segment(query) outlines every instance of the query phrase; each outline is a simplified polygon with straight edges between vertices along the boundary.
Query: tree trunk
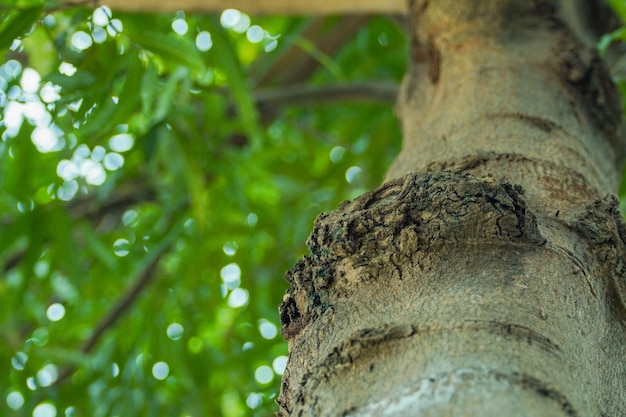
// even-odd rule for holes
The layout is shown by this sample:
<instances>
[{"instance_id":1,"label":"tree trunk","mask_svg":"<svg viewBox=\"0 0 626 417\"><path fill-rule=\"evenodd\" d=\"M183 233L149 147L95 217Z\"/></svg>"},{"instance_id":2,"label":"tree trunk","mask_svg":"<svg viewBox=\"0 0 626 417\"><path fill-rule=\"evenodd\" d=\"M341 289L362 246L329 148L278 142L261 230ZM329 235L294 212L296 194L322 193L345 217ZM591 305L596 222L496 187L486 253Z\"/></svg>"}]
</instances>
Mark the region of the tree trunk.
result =
<instances>
[{"instance_id":1,"label":"tree trunk","mask_svg":"<svg viewBox=\"0 0 626 417\"><path fill-rule=\"evenodd\" d=\"M625 228L615 196L621 176L624 146L621 133L621 100L594 48L596 26L603 23L595 1L415 0L410 3L412 45L410 64L397 105L404 133L404 147L381 187L318 217L308 243L311 254L302 258L286 276L291 285L281 306L282 331L289 342L290 356L279 400L281 416L619 416L626 410Z\"/></svg>"}]
</instances>

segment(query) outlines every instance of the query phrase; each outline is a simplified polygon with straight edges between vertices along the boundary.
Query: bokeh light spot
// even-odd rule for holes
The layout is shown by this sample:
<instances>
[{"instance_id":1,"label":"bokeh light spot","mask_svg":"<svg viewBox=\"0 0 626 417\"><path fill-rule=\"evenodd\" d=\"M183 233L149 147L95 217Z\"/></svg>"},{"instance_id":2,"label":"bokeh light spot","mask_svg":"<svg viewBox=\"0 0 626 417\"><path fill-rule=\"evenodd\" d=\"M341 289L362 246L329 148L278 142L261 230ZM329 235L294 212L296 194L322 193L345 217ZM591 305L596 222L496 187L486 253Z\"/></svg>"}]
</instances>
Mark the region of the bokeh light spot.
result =
<instances>
[{"instance_id":1,"label":"bokeh light spot","mask_svg":"<svg viewBox=\"0 0 626 417\"><path fill-rule=\"evenodd\" d=\"M258 223L258 215L255 213L249 213L247 216L246 221L248 225L248 226L253 227Z\"/></svg>"},{"instance_id":2,"label":"bokeh light spot","mask_svg":"<svg viewBox=\"0 0 626 417\"><path fill-rule=\"evenodd\" d=\"M248 291L244 289L240 288L235 288L230 294L228 300L228 306L234 308L238 308L243 306L247 304L249 296Z\"/></svg>"},{"instance_id":3,"label":"bokeh light spot","mask_svg":"<svg viewBox=\"0 0 626 417\"><path fill-rule=\"evenodd\" d=\"M107 33L111 36L115 36L123 31L123 25L120 19L112 19L107 27Z\"/></svg>"},{"instance_id":4,"label":"bokeh light spot","mask_svg":"<svg viewBox=\"0 0 626 417\"><path fill-rule=\"evenodd\" d=\"M246 398L246 404L249 408L254 409L259 407L262 403L262 401L263 395L259 393L253 392L248 394Z\"/></svg>"},{"instance_id":5,"label":"bokeh light spot","mask_svg":"<svg viewBox=\"0 0 626 417\"><path fill-rule=\"evenodd\" d=\"M0 75L6 74L6 78L10 80L17 77L22 71L23 67L21 63L14 59L9 60L0 67Z\"/></svg>"},{"instance_id":6,"label":"bokeh light spot","mask_svg":"<svg viewBox=\"0 0 626 417\"><path fill-rule=\"evenodd\" d=\"M237 263L230 263L223 267L220 272L220 275L228 290L232 290L240 286L241 280L241 269Z\"/></svg>"},{"instance_id":7,"label":"bokeh light spot","mask_svg":"<svg viewBox=\"0 0 626 417\"><path fill-rule=\"evenodd\" d=\"M13 391L8 394L6 398L6 402L9 408L13 410L17 410L21 408L23 406L24 402L24 398L22 394L17 391Z\"/></svg>"},{"instance_id":8,"label":"bokeh light spot","mask_svg":"<svg viewBox=\"0 0 626 417\"><path fill-rule=\"evenodd\" d=\"M120 238L115 241L113 245L114 254L120 257L123 257L128 255L130 250L130 244L128 240L126 239Z\"/></svg>"},{"instance_id":9,"label":"bokeh light spot","mask_svg":"<svg viewBox=\"0 0 626 417\"><path fill-rule=\"evenodd\" d=\"M132 149L134 143L134 139L133 135L126 133L122 133L112 136L109 140L109 146L112 151L119 152L125 152Z\"/></svg>"},{"instance_id":10,"label":"bokeh light spot","mask_svg":"<svg viewBox=\"0 0 626 417\"><path fill-rule=\"evenodd\" d=\"M243 33L247 31L250 25L250 18L247 14L243 13L242 12L238 21L232 28L232 30L238 33Z\"/></svg>"},{"instance_id":11,"label":"bokeh light spot","mask_svg":"<svg viewBox=\"0 0 626 417\"><path fill-rule=\"evenodd\" d=\"M259 331L264 339L272 339L276 337L278 332L277 326L275 324L264 319L259 320Z\"/></svg>"},{"instance_id":12,"label":"bokeh light spot","mask_svg":"<svg viewBox=\"0 0 626 417\"><path fill-rule=\"evenodd\" d=\"M279 375L283 374L286 368L288 358L289 357L282 355L275 358L272 363L272 367L275 373Z\"/></svg>"},{"instance_id":13,"label":"bokeh light spot","mask_svg":"<svg viewBox=\"0 0 626 417\"><path fill-rule=\"evenodd\" d=\"M22 352L18 352L11 358L11 363L14 369L19 370L19 371L24 370L26 364L28 360L28 356L26 353Z\"/></svg>"},{"instance_id":14,"label":"bokeh light spot","mask_svg":"<svg viewBox=\"0 0 626 417\"><path fill-rule=\"evenodd\" d=\"M91 159L86 159L80 163L80 174L84 177L86 182L89 184L96 186L102 185L106 179L106 173L102 165L98 162Z\"/></svg>"},{"instance_id":15,"label":"bokeh light spot","mask_svg":"<svg viewBox=\"0 0 626 417\"><path fill-rule=\"evenodd\" d=\"M49 306L46 312L47 317L50 321L55 322L60 320L64 317L65 313L65 308L62 304L58 303L54 303Z\"/></svg>"},{"instance_id":16,"label":"bokeh light spot","mask_svg":"<svg viewBox=\"0 0 626 417\"><path fill-rule=\"evenodd\" d=\"M177 323L171 323L167 328L166 332L168 337L172 340L177 341L175 340L180 340L183 336L184 332L184 328L181 324Z\"/></svg>"},{"instance_id":17,"label":"bokeh light spot","mask_svg":"<svg viewBox=\"0 0 626 417\"><path fill-rule=\"evenodd\" d=\"M138 221L139 215L137 211L133 209L128 209L130 210L125 211L122 216L122 221L124 225L128 227L132 227L136 226Z\"/></svg>"},{"instance_id":18,"label":"bokeh light spot","mask_svg":"<svg viewBox=\"0 0 626 417\"><path fill-rule=\"evenodd\" d=\"M53 404L47 403L39 403L34 409L32 415L34 417L56 417L57 412L56 408Z\"/></svg>"},{"instance_id":19,"label":"bokeh light spot","mask_svg":"<svg viewBox=\"0 0 626 417\"><path fill-rule=\"evenodd\" d=\"M61 98L60 95L61 87L57 85L50 82L46 82L42 87L40 91L40 95L41 99L44 103L52 103L57 101Z\"/></svg>"},{"instance_id":20,"label":"bokeh light spot","mask_svg":"<svg viewBox=\"0 0 626 417\"><path fill-rule=\"evenodd\" d=\"M85 50L92 46L93 42L92 37L84 31L77 31L72 35L71 39L71 43L72 47L73 47L79 51Z\"/></svg>"},{"instance_id":21,"label":"bokeh light spot","mask_svg":"<svg viewBox=\"0 0 626 417\"><path fill-rule=\"evenodd\" d=\"M179 35L181 36L185 35L188 31L189 27L187 23L184 19L178 19L174 20L171 25L173 31Z\"/></svg>"},{"instance_id":22,"label":"bokeh light spot","mask_svg":"<svg viewBox=\"0 0 626 417\"><path fill-rule=\"evenodd\" d=\"M271 367L264 365L259 367L255 370L255 380L260 384L267 384L271 382L274 376L274 373Z\"/></svg>"},{"instance_id":23,"label":"bokeh light spot","mask_svg":"<svg viewBox=\"0 0 626 417\"><path fill-rule=\"evenodd\" d=\"M42 387L47 387L53 384L57 380L58 376L58 370L56 366L52 364L48 364L38 371L36 376L37 384Z\"/></svg>"},{"instance_id":24,"label":"bokeh light spot","mask_svg":"<svg viewBox=\"0 0 626 417\"><path fill-rule=\"evenodd\" d=\"M59 199L63 201L69 201L73 199L77 193L79 189L78 183L74 179L69 181L65 181L58 189L56 194Z\"/></svg>"},{"instance_id":25,"label":"bokeh light spot","mask_svg":"<svg viewBox=\"0 0 626 417\"><path fill-rule=\"evenodd\" d=\"M73 64L66 62L62 62L59 66L59 72L64 75L68 76L72 76L76 73L77 69Z\"/></svg>"},{"instance_id":26,"label":"bokeh light spot","mask_svg":"<svg viewBox=\"0 0 626 417\"><path fill-rule=\"evenodd\" d=\"M345 147L340 146L336 146L331 149L331 150L329 155L330 159L333 163L337 163L340 162L343 158L346 151Z\"/></svg>"},{"instance_id":27,"label":"bokeh light spot","mask_svg":"<svg viewBox=\"0 0 626 417\"><path fill-rule=\"evenodd\" d=\"M348 183L351 183L355 181L355 180L363 170L360 167L356 166L352 166L347 169L345 174L345 178Z\"/></svg>"},{"instance_id":28,"label":"bokeh light spot","mask_svg":"<svg viewBox=\"0 0 626 417\"><path fill-rule=\"evenodd\" d=\"M101 162L104 158L106 154L106 149L99 145L96 145L91 152L91 159L97 162Z\"/></svg>"},{"instance_id":29,"label":"bokeh light spot","mask_svg":"<svg viewBox=\"0 0 626 417\"><path fill-rule=\"evenodd\" d=\"M67 181L73 180L78 177L80 173L79 168L74 162L66 159L62 159L57 165L56 171L58 176L63 179Z\"/></svg>"},{"instance_id":30,"label":"bokeh light spot","mask_svg":"<svg viewBox=\"0 0 626 417\"><path fill-rule=\"evenodd\" d=\"M55 131L49 127L45 126L37 126L33 131L31 135L31 140L36 147L37 147L38 151L44 153L56 151L62 149L63 145L61 140Z\"/></svg>"},{"instance_id":31,"label":"bokeh light spot","mask_svg":"<svg viewBox=\"0 0 626 417\"><path fill-rule=\"evenodd\" d=\"M227 242L224 244L222 249L224 253L228 256L234 256L238 250L238 246L237 242L232 241L234 242Z\"/></svg>"},{"instance_id":32,"label":"bokeh light spot","mask_svg":"<svg viewBox=\"0 0 626 417\"><path fill-rule=\"evenodd\" d=\"M103 162L105 168L110 171L114 171L120 168L124 165L124 158L121 154L114 152L110 152L105 155Z\"/></svg>"},{"instance_id":33,"label":"bokeh light spot","mask_svg":"<svg viewBox=\"0 0 626 417\"><path fill-rule=\"evenodd\" d=\"M232 28L238 23L241 18L242 13L235 9L227 9L222 12L220 17L220 21L221 25L225 28Z\"/></svg>"},{"instance_id":34,"label":"bokeh light spot","mask_svg":"<svg viewBox=\"0 0 626 417\"><path fill-rule=\"evenodd\" d=\"M37 389L38 387L35 381L35 378L33 377L28 377L26 380L26 384L28 388L32 391L38 390Z\"/></svg>"},{"instance_id":35,"label":"bokeh light spot","mask_svg":"<svg viewBox=\"0 0 626 417\"><path fill-rule=\"evenodd\" d=\"M163 380L167 378L169 374L169 367L167 363L161 361L156 363L155 363L152 368L152 374L155 378L159 380Z\"/></svg>"},{"instance_id":36,"label":"bokeh light spot","mask_svg":"<svg viewBox=\"0 0 626 417\"><path fill-rule=\"evenodd\" d=\"M94 42L100 44L105 42L107 38L108 35L106 30L101 27L95 26L92 31L91 34L92 37Z\"/></svg>"},{"instance_id":37,"label":"bokeh light spot","mask_svg":"<svg viewBox=\"0 0 626 417\"><path fill-rule=\"evenodd\" d=\"M24 92L32 94L36 93L39 89L40 84L41 82L41 78L38 72L34 69L28 67L23 70L20 81L20 85Z\"/></svg>"},{"instance_id":38,"label":"bokeh light spot","mask_svg":"<svg viewBox=\"0 0 626 417\"><path fill-rule=\"evenodd\" d=\"M45 327L39 327L33 331L32 337L28 340L31 341L36 345L39 346L44 346L48 343L49 339L49 332L47 328Z\"/></svg>"},{"instance_id":39,"label":"bokeh light spot","mask_svg":"<svg viewBox=\"0 0 626 417\"><path fill-rule=\"evenodd\" d=\"M210 50L213 44L211 35L210 33L206 31L201 31L196 37L195 43L197 48L197 49L203 52Z\"/></svg>"},{"instance_id":40,"label":"bokeh light spot","mask_svg":"<svg viewBox=\"0 0 626 417\"><path fill-rule=\"evenodd\" d=\"M111 15L111 9L106 6L102 6L95 9L92 16L92 20L94 24L102 27L106 26L109 22L109 18Z\"/></svg>"},{"instance_id":41,"label":"bokeh light spot","mask_svg":"<svg viewBox=\"0 0 626 417\"><path fill-rule=\"evenodd\" d=\"M262 41L265 35L265 32L260 26L256 25L251 25L246 32L246 36L249 41L253 43L258 43Z\"/></svg>"}]
</instances>

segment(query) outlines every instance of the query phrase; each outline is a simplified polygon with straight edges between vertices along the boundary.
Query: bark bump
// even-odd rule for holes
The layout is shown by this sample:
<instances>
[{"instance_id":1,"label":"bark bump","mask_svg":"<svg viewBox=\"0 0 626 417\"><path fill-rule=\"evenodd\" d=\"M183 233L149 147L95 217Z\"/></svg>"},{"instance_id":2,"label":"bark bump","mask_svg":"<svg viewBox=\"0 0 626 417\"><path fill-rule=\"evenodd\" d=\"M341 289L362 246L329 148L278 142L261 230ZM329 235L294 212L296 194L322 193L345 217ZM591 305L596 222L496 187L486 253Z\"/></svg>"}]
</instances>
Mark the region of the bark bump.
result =
<instances>
[{"instance_id":1,"label":"bark bump","mask_svg":"<svg viewBox=\"0 0 626 417\"><path fill-rule=\"evenodd\" d=\"M403 278L398 265L405 261L413 263L423 270L430 270L433 266L432 252L436 252L439 260L442 251L453 251L455 246L476 243L540 245L546 242L539 231L535 215L526 208L521 187L490 177L479 177L459 172L440 172L436 173L413 173L386 183L374 191L366 193L350 202L344 202L337 211L319 214L307 243L311 254L302 258L285 276L292 286L286 294L280 308L283 335L290 339L312 320L320 316L330 307L328 293L329 289L349 291L362 281L377 278L382 270L396 264L396 278ZM359 273L346 280L343 266L347 264Z\"/></svg>"}]
</instances>

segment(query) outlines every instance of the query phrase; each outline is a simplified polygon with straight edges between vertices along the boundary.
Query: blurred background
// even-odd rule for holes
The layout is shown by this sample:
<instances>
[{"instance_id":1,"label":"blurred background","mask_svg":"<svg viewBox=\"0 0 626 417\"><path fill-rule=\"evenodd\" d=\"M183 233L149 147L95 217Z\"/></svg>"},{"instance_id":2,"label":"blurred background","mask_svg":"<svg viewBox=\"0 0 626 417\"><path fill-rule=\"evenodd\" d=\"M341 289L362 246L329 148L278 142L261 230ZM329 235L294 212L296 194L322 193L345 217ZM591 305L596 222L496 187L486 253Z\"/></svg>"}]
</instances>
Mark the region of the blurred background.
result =
<instances>
[{"instance_id":1,"label":"blurred background","mask_svg":"<svg viewBox=\"0 0 626 417\"><path fill-rule=\"evenodd\" d=\"M403 18L393 16L261 17L230 9L218 14L128 14L105 7L81 8L43 0L0 0L0 415L37 417L208 416L272 416L288 350L280 332L277 307L287 286L283 274L307 251L305 243L316 215L381 184L385 170L399 150L400 134L392 106L408 55ZM613 75L623 93L626 61L618 56L613 62ZM626 38L624 28L605 34L599 45L602 54L613 41ZM626 15L626 1L608 1L622 18Z\"/></svg>"},{"instance_id":2,"label":"blurred background","mask_svg":"<svg viewBox=\"0 0 626 417\"><path fill-rule=\"evenodd\" d=\"M272 416L288 349L280 333L277 307L287 286L284 274L306 250L305 242L316 215L377 186L400 147L400 134L392 105L405 65L407 47L401 19L392 17L342 16L319 18L255 17L233 9L214 15L184 14L124 14L108 8L72 8L41 0L2 0L0 12L0 416L66 417L91 416Z\"/></svg>"}]
</instances>

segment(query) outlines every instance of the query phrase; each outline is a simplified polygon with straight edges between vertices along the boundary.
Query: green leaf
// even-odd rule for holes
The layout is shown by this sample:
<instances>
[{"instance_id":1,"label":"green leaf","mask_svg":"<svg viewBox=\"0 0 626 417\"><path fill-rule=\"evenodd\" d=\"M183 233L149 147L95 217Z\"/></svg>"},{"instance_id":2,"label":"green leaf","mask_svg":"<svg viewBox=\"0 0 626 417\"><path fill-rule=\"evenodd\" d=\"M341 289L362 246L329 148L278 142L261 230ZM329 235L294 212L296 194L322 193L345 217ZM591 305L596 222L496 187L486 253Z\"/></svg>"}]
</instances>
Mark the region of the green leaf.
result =
<instances>
[{"instance_id":1,"label":"green leaf","mask_svg":"<svg viewBox=\"0 0 626 417\"><path fill-rule=\"evenodd\" d=\"M618 29L613 32L603 35L598 43L598 47L600 56L604 56L608 47L613 41L617 40L626 41L626 27L621 27L623 28Z\"/></svg>"},{"instance_id":2,"label":"green leaf","mask_svg":"<svg viewBox=\"0 0 626 417\"><path fill-rule=\"evenodd\" d=\"M151 118L154 106L154 98L156 94L159 83L156 65L151 61L149 61L144 71L141 82L141 106L143 115L147 119Z\"/></svg>"},{"instance_id":3,"label":"green leaf","mask_svg":"<svg viewBox=\"0 0 626 417\"><path fill-rule=\"evenodd\" d=\"M626 3L622 0L608 0L609 5L615 12L618 15L622 22L626 22Z\"/></svg>"},{"instance_id":4,"label":"green leaf","mask_svg":"<svg viewBox=\"0 0 626 417\"><path fill-rule=\"evenodd\" d=\"M110 247L107 247L102 241L100 235L99 237L87 223L82 223L80 229L82 233L83 233L86 245L97 259L111 271L115 270L117 265L117 259L112 252Z\"/></svg>"},{"instance_id":5,"label":"green leaf","mask_svg":"<svg viewBox=\"0 0 626 417\"><path fill-rule=\"evenodd\" d=\"M242 124L243 129L248 136L252 143L253 148L257 148L261 146L263 140L263 136L260 124L260 119L257 107L247 82L245 75L235 51L224 30L215 17L210 20L210 31L212 35L213 43L213 55L218 64L227 76L228 84L237 108Z\"/></svg>"},{"instance_id":6,"label":"green leaf","mask_svg":"<svg viewBox=\"0 0 626 417\"><path fill-rule=\"evenodd\" d=\"M307 39L303 37L298 37L294 39L294 44L298 45L299 47L310 55L323 65L337 80L342 80L346 77L343 76L341 67L336 63L335 63L331 57L321 51L314 43Z\"/></svg>"},{"instance_id":7,"label":"green leaf","mask_svg":"<svg viewBox=\"0 0 626 417\"><path fill-rule=\"evenodd\" d=\"M18 9L14 9L7 14L0 24L0 49L5 49L10 47L15 39L18 38L28 31L33 24L37 22L41 15L43 10L43 6L39 5L37 6Z\"/></svg>"},{"instance_id":8,"label":"green leaf","mask_svg":"<svg viewBox=\"0 0 626 417\"><path fill-rule=\"evenodd\" d=\"M183 66L178 66L169 77L161 91L157 101L152 120L153 125L159 124L161 122L167 117L170 112L171 107L174 105L174 96L177 90L178 84L186 81L189 77L189 69Z\"/></svg>"},{"instance_id":9,"label":"green leaf","mask_svg":"<svg viewBox=\"0 0 626 417\"><path fill-rule=\"evenodd\" d=\"M153 32L149 33L135 31L129 28L127 32L131 40L148 50L159 55L164 59L175 65L183 65L189 67L195 71L201 71L205 70L205 65L200 53L188 39L181 37L176 37Z\"/></svg>"},{"instance_id":10,"label":"green leaf","mask_svg":"<svg viewBox=\"0 0 626 417\"><path fill-rule=\"evenodd\" d=\"M76 133L80 136L93 138L94 136L101 137L111 132L120 124L127 122L139 103L141 95L140 91L142 74L142 66L140 61L136 57L132 57L127 64L127 74L119 90L117 104L110 97L106 97L106 101L98 106L87 120L87 123L80 128Z\"/></svg>"},{"instance_id":11,"label":"green leaf","mask_svg":"<svg viewBox=\"0 0 626 417\"><path fill-rule=\"evenodd\" d=\"M78 71L70 77L66 75L54 72L47 76L46 79L47 80L62 87L63 91L65 94L83 89L87 89L93 86L95 80L95 76L85 71Z\"/></svg>"}]
</instances>

